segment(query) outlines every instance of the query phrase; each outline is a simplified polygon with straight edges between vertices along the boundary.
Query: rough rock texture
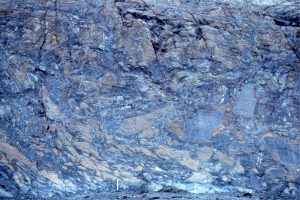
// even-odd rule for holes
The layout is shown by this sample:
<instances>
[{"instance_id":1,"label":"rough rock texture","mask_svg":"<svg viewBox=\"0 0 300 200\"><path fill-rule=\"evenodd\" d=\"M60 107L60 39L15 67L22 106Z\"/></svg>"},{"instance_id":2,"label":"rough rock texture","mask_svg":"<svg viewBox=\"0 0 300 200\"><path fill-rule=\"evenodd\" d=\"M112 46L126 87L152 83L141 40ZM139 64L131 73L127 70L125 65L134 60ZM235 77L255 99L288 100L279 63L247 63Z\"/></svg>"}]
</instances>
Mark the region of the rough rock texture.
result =
<instances>
[{"instance_id":1,"label":"rough rock texture","mask_svg":"<svg viewBox=\"0 0 300 200\"><path fill-rule=\"evenodd\" d=\"M0 0L0 197L73 197L78 195L82 197L103 192L115 193L117 180L121 191L160 192L168 193L185 192L200 194L213 194L222 197L224 193L236 197L255 197L265 199L300 199L300 52L299 1L256 0L252 1L150 0ZM161 198L154 195L152 199Z\"/></svg>"}]
</instances>

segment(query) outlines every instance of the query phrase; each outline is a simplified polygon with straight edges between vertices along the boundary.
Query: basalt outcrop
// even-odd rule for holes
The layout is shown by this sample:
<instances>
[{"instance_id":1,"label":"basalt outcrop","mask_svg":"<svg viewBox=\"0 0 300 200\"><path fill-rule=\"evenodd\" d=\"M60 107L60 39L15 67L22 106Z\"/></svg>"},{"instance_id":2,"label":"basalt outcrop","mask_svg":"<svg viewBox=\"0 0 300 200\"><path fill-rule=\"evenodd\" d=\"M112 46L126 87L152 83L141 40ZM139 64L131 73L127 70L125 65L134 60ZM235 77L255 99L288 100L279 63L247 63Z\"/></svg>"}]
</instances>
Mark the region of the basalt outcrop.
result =
<instances>
[{"instance_id":1,"label":"basalt outcrop","mask_svg":"<svg viewBox=\"0 0 300 200\"><path fill-rule=\"evenodd\" d=\"M113 195L116 191L145 192L210 194L214 197L223 194L238 198L287 199L300 198L300 53L299 1L285 1L255 0L251 1L151 0L24 0L15 1L0 0L0 197L82 197L103 193Z\"/></svg>"}]
</instances>

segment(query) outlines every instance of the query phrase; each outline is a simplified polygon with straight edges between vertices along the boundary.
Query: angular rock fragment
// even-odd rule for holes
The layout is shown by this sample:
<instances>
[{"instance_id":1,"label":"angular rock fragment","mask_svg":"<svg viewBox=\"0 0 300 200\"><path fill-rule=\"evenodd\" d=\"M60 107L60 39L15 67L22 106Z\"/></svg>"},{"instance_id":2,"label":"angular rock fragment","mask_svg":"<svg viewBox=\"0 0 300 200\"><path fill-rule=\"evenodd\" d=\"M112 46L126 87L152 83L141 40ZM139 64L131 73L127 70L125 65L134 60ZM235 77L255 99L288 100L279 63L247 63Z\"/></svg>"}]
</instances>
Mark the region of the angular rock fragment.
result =
<instances>
[{"instance_id":1,"label":"angular rock fragment","mask_svg":"<svg viewBox=\"0 0 300 200\"><path fill-rule=\"evenodd\" d=\"M147 28L146 29L146 25L140 22L133 22L132 26L128 28L125 28L119 33L118 40L119 45L124 51L127 55L129 60L129 64L133 66L134 67L146 67L152 63L156 58L156 57L151 41L151 34Z\"/></svg>"},{"instance_id":2,"label":"angular rock fragment","mask_svg":"<svg viewBox=\"0 0 300 200\"><path fill-rule=\"evenodd\" d=\"M193 140L198 141L207 142L211 139L212 135L212 132L216 129L220 127L224 119L221 113L216 111L198 111L192 120L186 124L186 129L189 137Z\"/></svg>"},{"instance_id":3,"label":"angular rock fragment","mask_svg":"<svg viewBox=\"0 0 300 200\"><path fill-rule=\"evenodd\" d=\"M242 90L237 92L236 100L235 104L233 108L233 113L237 115L241 115L245 117L249 118L253 117L255 106L257 101L255 96L254 95L254 86L250 84L248 84L241 88L241 89Z\"/></svg>"}]
</instances>

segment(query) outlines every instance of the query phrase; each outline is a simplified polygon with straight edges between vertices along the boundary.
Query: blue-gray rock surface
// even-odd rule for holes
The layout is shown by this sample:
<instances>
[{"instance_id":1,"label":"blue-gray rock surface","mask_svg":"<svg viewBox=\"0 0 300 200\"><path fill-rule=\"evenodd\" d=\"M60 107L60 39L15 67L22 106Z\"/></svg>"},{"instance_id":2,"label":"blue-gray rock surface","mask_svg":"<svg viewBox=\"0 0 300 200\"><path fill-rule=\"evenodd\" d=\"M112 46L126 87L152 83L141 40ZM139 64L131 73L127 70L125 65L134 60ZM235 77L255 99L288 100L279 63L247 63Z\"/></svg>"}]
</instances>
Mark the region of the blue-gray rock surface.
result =
<instances>
[{"instance_id":1,"label":"blue-gray rock surface","mask_svg":"<svg viewBox=\"0 0 300 200\"><path fill-rule=\"evenodd\" d=\"M293 0L233 0L211 1L191 0L60 0L0 0L0 197L15 198L23 197L38 198L137 199L243 199L300 199L300 28L299 23L300 3Z\"/></svg>"}]
</instances>

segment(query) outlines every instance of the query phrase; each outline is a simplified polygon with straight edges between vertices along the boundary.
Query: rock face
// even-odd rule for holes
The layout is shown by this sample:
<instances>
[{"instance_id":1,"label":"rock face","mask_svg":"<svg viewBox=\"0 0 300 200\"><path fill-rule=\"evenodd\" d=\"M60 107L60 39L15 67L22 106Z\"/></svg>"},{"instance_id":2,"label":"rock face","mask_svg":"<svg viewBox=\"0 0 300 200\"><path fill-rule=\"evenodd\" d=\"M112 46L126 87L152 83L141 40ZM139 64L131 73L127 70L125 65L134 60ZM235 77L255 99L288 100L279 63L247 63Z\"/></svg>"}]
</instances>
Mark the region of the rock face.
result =
<instances>
[{"instance_id":1,"label":"rock face","mask_svg":"<svg viewBox=\"0 0 300 200\"><path fill-rule=\"evenodd\" d=\"M200 111L202 112L197 113L190 123L186 122L186 131L189 137L195 140L201 141L205 140L208 142L211 138L210 134L214 132L213 131L221 126L223 120L223 116L218 112L206 112Z\"/></svg>"},{"instance_id":2,"label":"rock face","mask_svg":"<svg viewBox=\"0 0 300 200\"><path fill-rule=\"evenodd\" d=\"M0 0L0 197L66 197L95 194L101 192L115 192L117 180L121 191L175 192L182 191L199 194L240 194L245 197L253 195L265 199L300 199L300 52L299 1L241 1L95 0L28 0L12 1Z\"/></svg>"}]
</instances>

